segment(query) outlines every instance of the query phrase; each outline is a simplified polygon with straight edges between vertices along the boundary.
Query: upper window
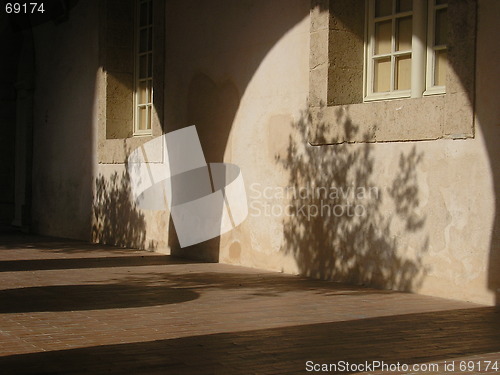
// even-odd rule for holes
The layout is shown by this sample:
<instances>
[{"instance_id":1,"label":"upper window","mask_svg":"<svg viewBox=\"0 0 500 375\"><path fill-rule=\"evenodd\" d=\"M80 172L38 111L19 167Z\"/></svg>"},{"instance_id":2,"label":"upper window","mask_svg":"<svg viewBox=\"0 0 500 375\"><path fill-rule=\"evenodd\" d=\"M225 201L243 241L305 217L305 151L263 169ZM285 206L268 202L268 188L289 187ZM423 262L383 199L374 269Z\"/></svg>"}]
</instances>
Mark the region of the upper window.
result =
<instances>
[{"instance_id":1,"label":"upper window","mask_svg":"<svg viewBox=\"0 0 500 375\"><path fill-rule=\"evenodd\" d=\"M477 0L315 0L311 12L310 37L310 65L308 106L311 112L311 121L308 139L311 145L339 144L345 142L392 142L443 139L441 138L461 139L474 138L475 53ZM413 98L409 100L384 100L394 98ZM351 131L353 123L359 132Z\"/></svg>"},{"instance_id":2,"label":"upper window","mask_svg":"<svg viewBox=\"0 0 500 375\"><path fill-rule=\"evenodd\" d=\"M447 5L445 0L414 1L410 0L368 0L367 23L367 34L365 57L365 101L410 97L419 97L430 94L445 94L445 83L447 59L446 51L447 25Z\"/></svg>"},{"instance_id":3,"label":"upper window","mask_svg":"<svg viewBox=\"0 0 500 375\"><path fill-rule=\"evenodd\" d=\"M101 0L99 10L99 63L101 67L98 80L98 85L102 96L98 126L98 159L100 163L124 163L127 159L129 150L134 149L153 138L163 134L164 76L165 0Z\"/></svg>"},{"instance_id":4,"label":"upper window","mask_svg":"<svg viewBox=\"0 0 500 375\"><path fill-rule=\"evenodd\" d=\"M152 71L153 61L153 4L152 0L136 0L136 22L135 64L134 77L135 84L134 107L134 135L151 135L152 125L153 81L153 75Z\"/></svg>"}]
</instances>

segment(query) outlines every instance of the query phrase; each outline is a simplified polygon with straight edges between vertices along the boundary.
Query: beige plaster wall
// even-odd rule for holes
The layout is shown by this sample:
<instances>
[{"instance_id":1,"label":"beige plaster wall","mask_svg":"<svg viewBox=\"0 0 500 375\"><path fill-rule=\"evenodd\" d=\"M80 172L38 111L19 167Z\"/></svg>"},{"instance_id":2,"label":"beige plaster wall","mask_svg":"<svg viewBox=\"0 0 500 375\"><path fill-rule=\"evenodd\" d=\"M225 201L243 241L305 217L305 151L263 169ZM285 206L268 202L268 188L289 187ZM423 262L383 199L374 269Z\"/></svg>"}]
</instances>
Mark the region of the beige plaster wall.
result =
<instances>
[{"instance_id":1,"label":"beige plaster wall","mask_svg":"<svg viewBox=\"0 0 500 375\"><path fill-rule=\"evenodd\" d=\"M277 169L276 154L286 150L292 119L299 118L301 109L305 108L308 93L309 31L309 0L252 1L236 2L231 1L213 2L191 0L187 1L169 1L166 6L165 109L165 130L169 131L192 124L196 124L207 162L227 161L237 164L241 169L248 189L252 181L272 185L283 185L286 177ZM171 242L175 254L190 256L280 270L284 262L293 261L283 256L280 250L282 243L282 224L279 218L249 218L240 229L191 249L175 250L175 240ZM178 17L186 13L188 17Z\"/></svg>"},{"instance_id":2,"label":"beige plaster wall","mask_svg":"<svg viewBox=\"0 0 500 375\"><path fill-rule=\"evenodd\" d=\"M35 50L36 76L34 97L33 196L33 230L39 233L63 237L90 240L94 177L96 161L95 137L97 126L97 112L96 77L98 69L98 20L97 1L84 1L77 4L71 11L69 21L58 24L50 21L33 28Z\"/></svg>"},{"instance_id":3,"label":"beige plaster wall","mask_svg":"<svg viewBox=\"0 0 500 375\"><path fill-rule=\"evenodd\" d=\"M174 34L182 27L172 19L167 28L167 35L176 35L167 49L166 97L166 130L193 123L197 125L208 160L233 162L241 167L245 179L250 208L249 217L238 229L193 249L175 251L176 254L192 256L205 251L222 262L352 282L491 304L495 303L495 291L489 279L496 269L490 258L499 243L492 240L495 211L495 192L491 160L496 157L485 141L485 130L494 127L499 118L489 114L489 123L481 112L488 113L495 109L482 107L478 101L497 95L495 90L489 91L479 79L477 83L478 106L475 138L464 140L434 140L415 142L366 143L310 146L307 131L322 125L326 131L339 124L352 134L360 133L365 121L372 121L369 114L352 116L348 110L339 110L323 118L310 120L307 110L309 58L309 16L300 17L262 53L257 46L266 37L260 34L262 25L275 18L260 2L251 2L222 9L193 2L170 2L171 13L180 14L196 8L182 28L188 35ZM350 203L363 205L367 214L361 217L304 217L299 208L322 205L321 199L309 196L304 199L283 198L279 189L288 186L298 189L312 185L323 186L376 188L379 194L374 197L356 198ZM495 49L487 36L496 26L485 17L497 6L492 0L479 3L477 72L490 63L483 51ZM293 2L303 12L307 2ZM336 116L336 124L329 123L328 116ZM254 23L253 12L260 14L258 23ZM432 112L416 114L428 119ZM340 198L336 203L347 204L349 200ZM239 16L247 5L244 21ZM265 206L276 211L264 212ZM400 108L387 108L397 113Z\"/></svg>"},{"instance_id":4,"label":"beige plaster wall","mask_svg":"<svg viewBox=\"0 0 500 375\"><path fill-rule=\"evenodd\" d=\"M39 98L36 116L40 129L50 127L50 133L38 130L35 203L40 232L84 239L85 228L92 231L94 240L153 249L159 251L241 265L402 290L409 290L436 296L494 304L498 282L499 247L495 197L498 191L497 148L500 126L497 86L499 49L492 37L499 30L493 15L500 13L500 4L494 0L479 0L478 13L475 138L463 140L440 139L416 142L360 143L314 146L308 143L310 128L334 126L325 118L311 118L308 110L310 33L310 0L237 1L171 0L166 3L164 132L196 124L208 162L233 162L241 168L245 182L250 210L247 220L235 230L218 238L188 249L179 249L168 212L139 211L127 197L130 188L123 163L99 163L93 173L89 171L95 160L95 121L104 108L93 109L92 100L86 98L88 111L83 112L62 94L71 90L90 94L95 75L93 33L79 33L77 21L66 38L82 38L79 49L86 45L90 61L70 59L76 52L73 46L59 42L57 52L66 58L58 71L51 66L50 52L45 52L47 74L38 87L47 89L59 71L65 78L46 100ZM361 187L372 193L361 196L328 198L283 196L283 188L298 189L316 187ZM363 216L306 216L300 207L321 207L322 200L329 204L363 206ZM363 117L353 119L348 110L339 110L332 113L347 132L359 134ZM94 214L93 223L87 223L87 205L82 212L71 209L78 197L86 197L90 185L96 197L91 204ZM61 111L56 111L58 100L68 105ZM50 29L42 33L50 38ZM82 147L82 155L74 151Z\"/></svg>"}]
</instances>

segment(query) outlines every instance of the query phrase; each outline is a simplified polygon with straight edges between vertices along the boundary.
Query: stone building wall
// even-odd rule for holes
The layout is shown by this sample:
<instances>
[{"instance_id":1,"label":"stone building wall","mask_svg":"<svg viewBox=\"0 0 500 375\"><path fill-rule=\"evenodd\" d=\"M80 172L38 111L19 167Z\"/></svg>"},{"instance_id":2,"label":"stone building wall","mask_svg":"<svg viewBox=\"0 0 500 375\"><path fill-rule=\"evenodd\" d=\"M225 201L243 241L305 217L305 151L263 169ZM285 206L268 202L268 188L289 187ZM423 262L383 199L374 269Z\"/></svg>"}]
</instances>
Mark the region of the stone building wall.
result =
<instances>
[{"instance_id":1,"label":"stone building wall","mask_svg":"<svg viewBox=\"0 0 500 375\"><path fill-rule=\"evenodd\" d=\"M499 30L493 15L500 13L500 4L493 0L478 0L475 51L474 95L465 105L473 110L473 132L462 139L439 138L414 141L373 139L369 125L390 118L394 127L404 104L390 103L376 115L345 106L335 108L327 101L311 109L311 52L316 42L311 34L311 13L326 11L307 0L237 1L166 0L162 102L157 108L163 133L196 124L207 162L232 162L241 168L247 192L250 216L236 230L191 248L180 249L168 213L140 210L127 198L130 188L124 157L136 141L114 140L110 149L102 139L106 99L105 83L108 76L96 46L98 38L95 31L82 33L85 28L98 23L98 2L80 2L71 23L57 30L48 26L37 30L38 41L60 38L52 51L39 54L38 102L35 117L38 124L35 152L35 215L40 233L146 248L162 252L284 272L490 304L496 304L500 263L496 196L499 182L497 142L500 122L497 83L500 49L491 36ZM404 125L418 127L421 117L429 127L437 113L427 109L413 115L416 120ZM332 134L341 131L344 139L333 143Z\"/></svg>"}]
</instances>

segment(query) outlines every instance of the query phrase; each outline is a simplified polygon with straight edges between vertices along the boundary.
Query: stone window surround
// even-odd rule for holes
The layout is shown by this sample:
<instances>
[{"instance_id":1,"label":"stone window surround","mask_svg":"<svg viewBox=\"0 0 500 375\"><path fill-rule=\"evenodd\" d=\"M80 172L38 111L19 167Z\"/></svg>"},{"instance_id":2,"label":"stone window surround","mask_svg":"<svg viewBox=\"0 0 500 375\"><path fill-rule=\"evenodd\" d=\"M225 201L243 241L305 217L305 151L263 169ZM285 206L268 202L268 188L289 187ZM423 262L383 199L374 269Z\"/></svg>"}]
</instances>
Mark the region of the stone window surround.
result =
<instances>
[{"instance_id":1,"label":"stone window surround","mask_svg":"<svg viewBox=\"0 0 500 375\"><path fill-rule=\"evenodd\" d=\"M100 68L97 75L97 87L98 105L97 109L98 129L97 159L99 164L125 164L130 152L164 133L162 125L163 117L164 61L164 19L165 5L163 0L153 0L154 6L153 22L155 30L153 40L153 49L155 53L153 59L153 72L154 76L153 85L154 97L153 95L152 126L151 135L139 136L132 136L132 127L128 136L112 139L107 136L107 126L110 111L120 110L119 105L115 109L114 96L117 86L113 83L119 79L115 78L120 76L120 72L115 73L110 71L117 56L109 47L110 41L120 37L116 31L109 27L109 18L120 16L114 13L120 11L124 0L106 0L100 2L99 51ZM159 150L156 154L151 156L150 162L162 162L163 150ZM133 114L133 101L130 101L130 110ZM133 126L133 115L129 125ZM132 99L133 92L129 95ZM133 54L130 57L133 62Z\"/></svg>"},{"instance_id":2,"label":"stone window surround","mask_svg":"<svg viewBox=\"0 0 500 375\"><path fill-rule=\"evenodd\" d=\"M309 143L313 145L336 144L347 142L384 142L430 140L446 138L455 139L474 138L474 80L475 70L476 0L449 0L449 64L454 67L448 70L446 85L447 94L369 102L363 102L363 75L365 26L365 0L312 0L310 16L311 20L310 35L310 72L309 107L311 115L311 126L309 130ZM347 120L359 128L357 132L346 131L345 126Z\"/></svg>"}]
</instances>

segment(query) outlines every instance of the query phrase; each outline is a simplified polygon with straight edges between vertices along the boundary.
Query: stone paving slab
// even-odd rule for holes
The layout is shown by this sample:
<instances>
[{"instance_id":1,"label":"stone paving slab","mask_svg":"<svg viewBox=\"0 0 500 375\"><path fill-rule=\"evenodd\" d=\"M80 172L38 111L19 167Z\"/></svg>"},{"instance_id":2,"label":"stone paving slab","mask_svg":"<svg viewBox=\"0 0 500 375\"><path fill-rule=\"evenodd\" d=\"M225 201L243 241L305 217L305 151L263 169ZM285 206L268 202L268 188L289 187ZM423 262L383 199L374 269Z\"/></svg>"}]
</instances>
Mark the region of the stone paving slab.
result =
<instances>
[{"instance_id":1,"label":"stone paving slab","mask_svg":"<svg viewBox=\"0 0 500 375\"><path fill-rule=\"evenodd\" d=\"M189 262L154 253L48 238L13 234L0 236L0 374L295 374L324 373L451 374L500 373L500 314L497 308L411 294L377 290L221 264ZM387 367L383 369L369 365L378 363Z\"/></svg>"}]
</instances>

